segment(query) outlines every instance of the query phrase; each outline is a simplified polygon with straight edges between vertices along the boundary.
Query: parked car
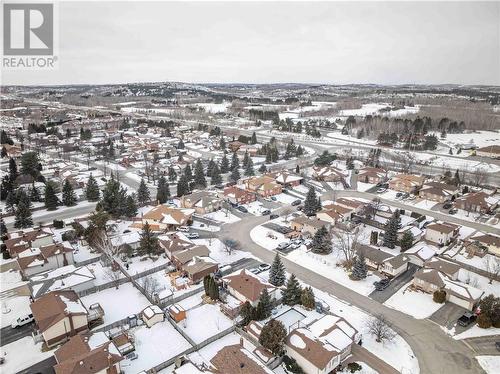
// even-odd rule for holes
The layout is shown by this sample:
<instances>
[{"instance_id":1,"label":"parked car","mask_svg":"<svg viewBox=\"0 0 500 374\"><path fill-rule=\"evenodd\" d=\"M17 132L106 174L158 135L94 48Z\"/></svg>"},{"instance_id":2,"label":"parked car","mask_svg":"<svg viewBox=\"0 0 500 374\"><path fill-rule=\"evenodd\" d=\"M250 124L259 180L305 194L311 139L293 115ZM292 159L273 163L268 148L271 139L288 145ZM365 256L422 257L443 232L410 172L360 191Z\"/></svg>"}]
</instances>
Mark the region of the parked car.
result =
<instances>
[{"instance_id":1,"label":"parked car","mask_svg":"<svg viewBox=\"0 0 500 374\"><path fill-rule=\"evenodd\" d=\"M385 192L388 190L384 188L380 188L375 191L380 194Z\"/></svg>"},{"instance_id":2,"label":"parked car","mask_svg":"<svg viewBox=\"0 0 500 374\"><path fill-rule=\"evenodd\" d=\"M249 270L251 273L255 274L259 274L261 271L257 268L253 268Z\"/></svg>"},{"instance_id":3,"label":"parked car","mask_svg":"<svg viewBox=\"0 0 500 374\"><path fill-rule=\"evenodd\" d=\"M273 201L277 201L277 198L275 196L271 196L270 200L271 199Z\"/></svg>"},{"instance_id":4,"label":"parked car","mask_svg":"<svg viewBox=\"0 0 500 374\"><path fill-rule=\"evenodd\" d=\"M176 228L177 231L186 232L186 233L190 231L190 228L187 226L180 226Z\"/></svg>"},{"instance_id":5,"label":"parked car","mask_svg":"<svg viewBox=\"0 0 500 374\"><path fill-rule=\"evenodd\" d=\"M260 264L258 268L261 272L263 272L268 270L272 267L268 264L263 263L265 264Z\"/></svg>"},{"instance_id":6,"label":"parked car","mask_svg":"<svg viewBox=\"0 0 500 374\"><path fill-rule=\"evenodd\" d=\"M498 342L495 342L495 347L497 351L500 351L500 341L496 341Z\"/></svg>"},{"instance_id":7,"label":"parked car","mask_svg":"<svg viewBox=\"0 0 500 374\"><path fill-rule=\"evenodd\" d=\"M293 206L297 206L301 204L301 200L299 199L295 200L290 204Z\"/></svg>"},{"instance_id":8,"label":"parked car","mask_svg":"<svg viewBox=\"0 0 500 374\"><path fill-rule=\"evenodd\" d=\"M279 243L277 247L278 250L283 250L287 248L290 244L289 242L281 242L283 243Z\"/></svg>"},{"instance_id":9,"label":"parked car","mask_svg":"<svg viewBox=\"0 0 500 374\"><path fill-rule=\"evenodd\" d=\"M132 352L130 353L125 357L130 360L134 360L138 358L138 354L136 352Z\"/></svg>"},{"instance_id":10,"label":"parked car","mask_svg":"<svg viewBox=\"0 0 500 374\"><path fill-rule=\"evenodd\" d=\"M31 313L26 315L21 316L12 322L11 325L12 328L17 328L28 324L34 321L34 318L32 314Z\"/></svg>"},{"instance_id":11,"label":"parked car","mask_svg":"<svg viewBox=\"0 0 500 374\"><path fill-rule=\"evenodd\" d=\"M272 212L268 209L263 210L261 211L261 215L270 215L271 213Z\"/></svg>"},{"instance_id":12,"label":"parked car","mask_svg":"<svg viewBox=\"0 0 500 374\"><path fill-rule=\"evenodd\" d=\"M295 238L297 239L293 239L292 242L292 243L301 245L304 241L304 240L300 238Z\"/></svg>"},{"instance_id":13,"label":"parked car","mask_svg":"<svg viewBox=\"0 0 500 374\"><path fill-rule=\"evenodd\" d=\"M197 239L201 236L197 233L190 233L186 235L188 237L186 238L193 239Z\"/></svg>"},{"instance_id":14,"label":"parked car","mask_svg":"<svg viewBox=\"0 0 500 374\"><path fill-rule=\"evenodd\" d=\"M459 210L455 208L451 208L453 209L450 209L448 213L451 215L453 215L457 213L458 211Z\"/></svg>"},{"instance_id":15,"label":"parked car","mask_svg":"<svg viewBox=\"0 0 500 374\"><path fill-rule=\"evenodd\" d=\"M396 195L396 198L400 198L404 195L403 194L402 192L398 192Z\"/></svg>"},{"instance_id":16,"label":"parked car","mask_svg":"<svg viewBox=\"0 0 500 374\"><path fill-rule=\"evenodd\" d=\"M297 208L297 211L302 211L304 207L303 205L298 205L300 206L297 206L296 210Z\"/></svg>"},{"instance_id":17,"label":"parked car","mask_svg":"<svg viewBox=\"0 0 500 374\"><path fill-rule=\"evenodd\" d=\"M378 281L374 282L375 289L378 291L381 291L385 289L389 286L390 282L391 281L387 278L385 278Z\"/></svg>"},{"instance_id":18,"label":"parked car","mask_svg":"<svg viewBox=\"0 0 500 374\"><path fill-rule=\"evenodd\" d=\"M418 197L417 196L412 194L410 195L409 195L407 199L410 200L414 200Z\"/></svg>"},{"instance_id":19,"label":"parked car","mask_svg":"<svg viewBox=\"0 0 500 374\"><path fill-rule=\"evenodd\" d=\"M457 321L458 324L463 327L469 326L470 324L474 323L477 317L476 315L470 312L465 312Z\"/></svg>"},{"instance_id":20,"label":"parked car","mask_svg":"<svg viewBox=\"0 0 500 374\"><path fill-rule=\"evenodd\" d=\"M299 247L303 244L301 243L292 242L289 247L293 249L296 249L301 248Z\"/></svg>"},{"instance_id":21,"label":"parked car","mask_svg":"<svg viewBox=\"0 0 500 374\"><path fill-rule=\"evenodd\" d=\"M452 203L448 202L443 205L443 209L448 209L452 208Z\"/></svg>"},{"instance_id":22,"label":"parked car","mask_svg":"<svg viewBox=\"0 0 500 374\"><path fill-rule=\"evenodd\" d=\"M268 217L272 220L273 219L279 218L279 215L275 214L272 214Z\"/></svg>"},{"instance_id":23,"label":"parked car","mask_svg":"<svg viewBox=\"0 0 500 374\"><path fill-rule=\"evenodd\" d=\"M247 213L248 213L248 210L243 206L238 206L237 208L240 212Z\"/></svg>"},{"instance_id":24,"label":"parked car","mask_svg":"<svg viewBox=\"0 0 500 374\"><path fill-rule=\"evenodd\" d=\"M316 299L315 308L318 313L324 313L329 311L331 306L324 301L319 299Z\"/></svg>"}]
</instances>

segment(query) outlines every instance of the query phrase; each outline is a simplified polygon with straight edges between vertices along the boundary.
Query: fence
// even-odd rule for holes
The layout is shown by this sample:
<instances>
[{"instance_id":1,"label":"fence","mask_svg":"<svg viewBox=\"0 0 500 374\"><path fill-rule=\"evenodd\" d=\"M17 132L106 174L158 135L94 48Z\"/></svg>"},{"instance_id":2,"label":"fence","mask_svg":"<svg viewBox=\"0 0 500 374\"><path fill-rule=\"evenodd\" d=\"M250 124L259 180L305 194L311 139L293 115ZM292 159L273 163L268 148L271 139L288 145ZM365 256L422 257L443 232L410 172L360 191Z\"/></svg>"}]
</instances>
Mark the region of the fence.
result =
<instances>
[{"instance_id":1,"label":"fence","mask_svg":"<svg viewBox=\"0 0 500 374\"><path fill-rule=\"evenodd\" d=\"M100 285L96 286L80 291L77 292L78 296L82 297L101 291L127 283L129 281L128 279L124 277L119 279L115 281L116 280Z\"/></svg>"},{"instance_id":2,"label":"fence","mask_svg":"<svg viewBox=\"0 0 500 374\"><path fill-rule=\"evenodd\" d=\"M75 267L80 267L94 263L100 261L104 259L104 255L102 254L99 255L99 256L87 259L79 262L75 262Z\"/></svg>"}]
</instances>

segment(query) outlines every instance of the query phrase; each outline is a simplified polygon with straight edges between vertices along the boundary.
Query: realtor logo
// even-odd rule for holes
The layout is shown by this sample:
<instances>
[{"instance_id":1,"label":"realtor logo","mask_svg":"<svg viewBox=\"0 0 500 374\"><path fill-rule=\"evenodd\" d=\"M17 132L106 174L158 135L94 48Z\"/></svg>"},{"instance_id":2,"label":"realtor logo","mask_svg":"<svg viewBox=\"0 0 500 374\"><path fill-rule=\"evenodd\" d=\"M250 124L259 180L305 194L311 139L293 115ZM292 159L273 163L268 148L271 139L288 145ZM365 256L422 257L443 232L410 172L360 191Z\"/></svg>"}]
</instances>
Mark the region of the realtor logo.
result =
<instances>
[{"instance_id":1,"label":"realtor logo","mask_svg":"<svg viewBox=\"0 0 500 374\"><path fill-rule=\"evenodd\" d=\"M35 3L29 4L24 4L13 3L9 4L4 4L3 15L3 23L4 27L3 34L4 55L31 56L52 55L54 48L54 27L53 4L39 4Z\"/></svg>"}]
</instances>

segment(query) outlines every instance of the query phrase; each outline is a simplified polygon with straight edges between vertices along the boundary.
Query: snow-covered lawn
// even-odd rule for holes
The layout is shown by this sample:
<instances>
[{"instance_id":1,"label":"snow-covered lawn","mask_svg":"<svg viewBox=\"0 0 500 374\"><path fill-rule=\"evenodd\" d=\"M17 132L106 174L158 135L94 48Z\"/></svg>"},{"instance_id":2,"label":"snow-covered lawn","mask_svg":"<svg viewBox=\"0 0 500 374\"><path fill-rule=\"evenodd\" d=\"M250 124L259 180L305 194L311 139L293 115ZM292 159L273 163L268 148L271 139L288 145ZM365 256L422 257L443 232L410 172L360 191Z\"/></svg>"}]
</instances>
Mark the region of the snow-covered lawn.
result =
<instances>
[{"instance_id":1,"label":"snow-covered lawn","mask_svg":"<svg viewBox=\"0 0 500 374\"><path fill-rule=\"evenodd\" d=\"M459 340L465 339L468 338L485 336L500 335L500 328L493 328L483 329L479 327L475 324L473 327L459 334L453 336L454 339ZM446 331L450 334L453 334L453 329Z\"/></svg>"},{"instance_id":2,"label":"snow-covered lawn","mask_svg":"<svg viewBox=\"0 0 500 374\"><path fill-rule=\"evenodd\" d=\"M232 326L233 322L221 312L218 304L204 304L187 311L185 320L177 324L195 343L200 343L222 331Z\"/></svg>"},{"instance_id":3,"label":"snow-covered lawn","mask_svg":"<svg viewBox=\"0 0 500 374\"><path fill-rule=\"evenodd\" d=\"M290 195L284 193L280 193L282 194L275 195L277 201L282 203L285 204L290 204L296 200L299 199L298 197Z\"/></svg>"},{"instance_id":4,"label":"snow-covered lawn","mask_svg":"<svg viewBox=\"0 0 500 374\"><path fill-rule=\"evenodd\" d=\"M476 356L476 358L479 363L483 369L487 374L496 374L500 373L500 356Z\"/></svg>"},{"instance_id":5,"label":"snow-covered lawn","mask_svg":"<svg viewBox=\"0 0 500 374\"><path fill-rule=\"evenodd\" d=\"M360 182L358 180L357 185L357 190L362 192L366 191L375 186L375 184Z\"/></svg>"},{"instance_id":6,"label":"snow-covered lawn","mask_svg":"<svg viewBox=\"0 0 500 374\"><path fill-rule=\"evenodd\" d=\"M2 364L0 372L5 373L16 373L22 370L26 369L35 364L48 358L53 355L54 351L48 351L42 352L42 343L35 344L32 336L28 336L1 347L1 356L5 358L5 362Z\"/></svg>"},{"instance_id":7,"label":"snow-covered lawn","mask_svg":"<svg viewBox=\"0 0 500 374\"><path fill-rule=\"evenodd\" d=\"M251 230L250 235L252 240L257 244L269 250L275 249L279 243L283 242L288 240L284 235L273 230L266 228L261 225L258 225Z\"/></svg>"},{"instance_id":8,"label":"snow-covered lawn","mask_svg":"<svg viewBox=\"0 0 500 374\"><path fill-rule=\"evenodd\" d=\"M31 313L30 304L30 300L28 296L12 296L14 297L3 298L1 299L0 316L0 322L1 328L3 328L11 325L12 322L21 316Z\"/></svg>"},{"instance_id":9,"label":"snow-covered lawn","mask_svg":"<svg viewBox=\"0 0 500 374\"><path fill-rule=\"evenodd\" d=\"M137 257L127 258L127 263L129 264L129 268L124 270L130 275L134 276L133 275L141 273L152 268L160 266L165 264L169 262L168 258L163 255L156 259L152 259L146 256L141 257ZM123 268L123 265L121 260L118 262L121 263Z\"/></svg>"},{"instance_id":10,"label":"snow-covered lawn","mask_svg":"<svg viewBox=\"0 0 500 374\"><path fill-rule=\"evenodd\" d=\"M240 335L235 332L233 332L211 343L198 351L193 353L189 355L190 360L194 363L200 365L204 363L208 365L213 357L222 349L227 346L239 344L240 340Z\"/></svg>"},{"instance_id":11,"label":"snow-covered lawn","mask_svg":"<svg viewBox=\"0 0 500 374\"><path fill-rule=\"evenodd\" d=\"M219 222L228 223L232 223L240 221L240 218L236 216L231 213L224 210L219 210L214 212L206 214L203 217L214 220Z\"/></svg>"},{"instance_id":12,"label":"snow-covered lawn","mask_svg":"<svg viewBox=\"0 0 500 374\"><path fill-rule=\"evenodd\" d=\"M213 238L215 239L197 239L193 240L194 243L200 245L205 245L209 249L211 258L218 262L220 266L232 263L239 260L243 258L256 258L251 254L243 250L236 250L229 254L226 250L224 244L219 239Z\"/></svg>"},{"instance_id":13,"label":"snow-covered lawn","mask_svg":"<svg viewBox=\"0 0 500 374\"><path fill-rule=\"evenodd\" d=\"M457 145L475 144L478 147L484 147L496 144L500 144L500 133L493 131L479 131L472 133L455 134L449 133L445 139L440 139L440 143L441 142L450 146L454 147ZM462 150L462 153L468 154L470 152ZM436 133L437 136L440 137L440 133Z\"/></svg>"},{"instance_id":14,"label":"snow-covered lawn","mask_svg":"<svg viewBox=\"0 0 500 374\"><path fill-rule=\"evenodd\" d=\"M184 310L188 310L194 308L194 307L199 305L203 302L202 297L204 294L204 292L201 292L194 295L184 299L176 303L177 304L181 306Z\"/></svg>"},{"instance_id":15,"label":"snow-covered lawn","mask_svg":"<svg viewBox=\"0 0 500 374\"><path fill-rule=\"evenodd\" d=\"M432 298L432 295L419 291L415 291L408 288L411 283L411 281L399 290L383 304L389 307L395 309L412 316L417 319L422 319L427 318L443 306L444 304L435 303Z\"/></svg>"},{"instance_id":16,"label":"snow-covered lawn","mask_svg":"<svg viewBox=\"0 0 500 374\"><path fill-rule=\"evenodd\" d=\"M465 269L459 269L458 280L465 283L484 291L484 296L491 294L497 297L500 297L500 282L493 280L491 284L488 278L467 270Z\"/></svg>"},{"instance_id":17,"label":"snow-covered lawn","mask_svg":"<svg viewBox=\"0 0 500 374\"><path fill-rule=\"evenodd\" d=\"M167 320L148 328L144 325L133 330L132 331L135 341L135 352L139 357L134 360L123 360L120 365L124 374L135 374L149 369L176 356L190 347L190 345L175 329Z\"/></svg>"},{"instance_id":18,"label":"snow-covered lawn","mask_svg":"<svg viewBox=\"0 0 500 374\"><path fill-rule=\"evenodd\" d=\"M264 209L259 201L255 201L247 204L242 205L248 210L248 212L254 215L261 215L261 210Z\"/></svg>"},{"instance_id":19,"label":"snow-covered lawn","mask_svg":"<svg viewBox=\"0 0 500 374\"><path fill-rule=\"evenodd\" d=\"M131 283L125 283L127 284L120 285L118 290L114 287L95 293L82 297L81 300L88 309L93 303L99 303L105 312L104 321L104 325L107 325L127 317L127 316L141 312L144 308L151 304L149 302Z\"/></svg>"},{"instance_id":20,"label":"snow-covered lawn","mask_svg":"<svg viewBox=\"0 0 500 374\"><path fill-rule=\"evenodd\" d=\"M101 263L102 262L97 262L86 265L89 270L94 274L95 278L94 284L97 286L98 285L109 283L115 280L111 275L112 273L110 268L108 267L103 267ZM120 278L124 278L125 276L124 274L120 272Z\"/></svg>"}]
</instances>

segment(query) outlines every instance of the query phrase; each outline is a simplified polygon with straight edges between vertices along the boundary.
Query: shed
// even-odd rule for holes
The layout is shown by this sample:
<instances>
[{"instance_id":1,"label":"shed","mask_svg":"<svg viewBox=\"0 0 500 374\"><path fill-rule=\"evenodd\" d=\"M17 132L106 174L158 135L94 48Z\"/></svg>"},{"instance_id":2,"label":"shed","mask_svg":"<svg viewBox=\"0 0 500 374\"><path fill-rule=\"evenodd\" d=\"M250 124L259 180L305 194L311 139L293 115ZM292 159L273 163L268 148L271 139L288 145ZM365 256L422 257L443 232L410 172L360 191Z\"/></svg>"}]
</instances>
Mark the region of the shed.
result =
<instances>
[{"instance_id":1,"label":"shed","mask_svg":"<svg viewBox=\"0 0 500 374\"><path fill-rule=\"evenodd\" d=\"M168 310L170 316L174 321L178 323L179 322L186 319L186 311L179 305L177 304L173 304L175 305L170 306Z\"/></svg>"},{"instance_id":2,"label":"shed","mask_svg":"<svg viewBox=\"0 0 500 374\"><path fill-rule=\"evenodd\" d=\"M163 322L164 320L164 313L161 308L156 305L152 305L147 307L142 311L142 318L145 323L148 327L152 327L154 325L159 322Z\"/></svg>"}]
</instances>

